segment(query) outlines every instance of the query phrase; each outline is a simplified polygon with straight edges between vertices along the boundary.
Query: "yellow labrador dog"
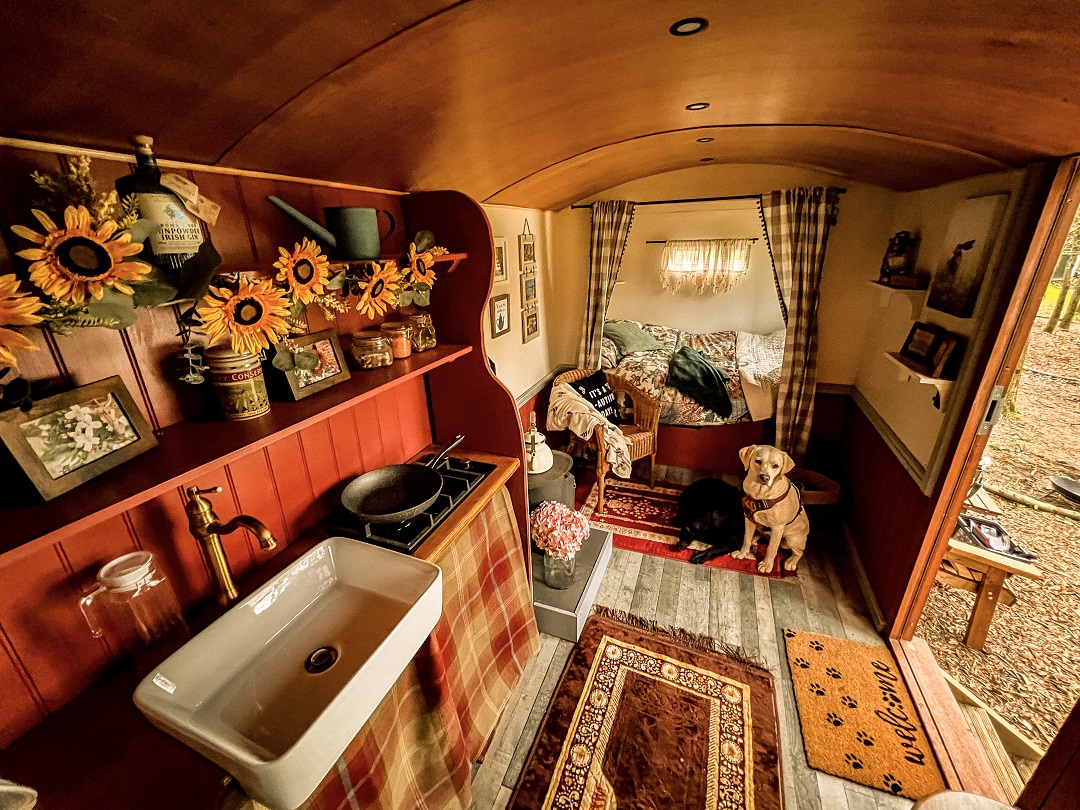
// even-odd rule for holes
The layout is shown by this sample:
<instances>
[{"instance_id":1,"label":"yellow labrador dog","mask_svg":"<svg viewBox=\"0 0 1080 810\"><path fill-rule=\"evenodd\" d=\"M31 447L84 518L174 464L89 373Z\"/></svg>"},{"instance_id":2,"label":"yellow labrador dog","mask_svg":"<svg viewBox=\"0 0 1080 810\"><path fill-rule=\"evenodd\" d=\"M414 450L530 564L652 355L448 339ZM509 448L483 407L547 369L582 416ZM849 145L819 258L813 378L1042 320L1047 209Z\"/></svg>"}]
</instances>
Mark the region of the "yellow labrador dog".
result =
<instances>
[{"instance_id":1,"label":"yellow labrador dog","mask_svg":"<svg viewBox=\"0 0 1080 810\"><path fill-rule=\"evenodd\" d=\"M763 573L771 572L780 547L788 548L793 552L783 565L786 570L795 570L805 549L809 531L809 522L799 489L793 485L786 475L794 466L792 459L776 447L764 445L751 445L740 450L739 455L746 471L743 486L742 502L745 520L744 542L741 549L731 553L736 559L751 559L755 557L755 536L760 531L769 535L766 557L758 564L758 570Z\"/></svg>"}]
</instances>

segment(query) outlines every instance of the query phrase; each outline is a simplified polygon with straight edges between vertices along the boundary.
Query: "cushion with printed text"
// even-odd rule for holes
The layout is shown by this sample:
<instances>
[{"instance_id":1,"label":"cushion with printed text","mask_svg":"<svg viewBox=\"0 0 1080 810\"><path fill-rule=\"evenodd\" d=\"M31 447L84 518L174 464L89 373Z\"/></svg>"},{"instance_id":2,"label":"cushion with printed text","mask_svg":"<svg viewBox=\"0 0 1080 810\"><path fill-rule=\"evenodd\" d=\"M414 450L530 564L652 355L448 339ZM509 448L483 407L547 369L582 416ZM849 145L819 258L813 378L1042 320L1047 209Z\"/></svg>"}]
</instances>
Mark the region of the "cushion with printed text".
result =
<instances>
[{"instance_id":1,"label":"cushion with printed text","mask_svg":"<svg viewBox=\"0 0 1080 810\"><path fill-rule=\"evenodd\" d=\"M614 395L606 380L604 372L602 370L572 383L571 387L584 397L594 408L613 424L619 424L619 416Z\"/></svg>"}]
</instances>

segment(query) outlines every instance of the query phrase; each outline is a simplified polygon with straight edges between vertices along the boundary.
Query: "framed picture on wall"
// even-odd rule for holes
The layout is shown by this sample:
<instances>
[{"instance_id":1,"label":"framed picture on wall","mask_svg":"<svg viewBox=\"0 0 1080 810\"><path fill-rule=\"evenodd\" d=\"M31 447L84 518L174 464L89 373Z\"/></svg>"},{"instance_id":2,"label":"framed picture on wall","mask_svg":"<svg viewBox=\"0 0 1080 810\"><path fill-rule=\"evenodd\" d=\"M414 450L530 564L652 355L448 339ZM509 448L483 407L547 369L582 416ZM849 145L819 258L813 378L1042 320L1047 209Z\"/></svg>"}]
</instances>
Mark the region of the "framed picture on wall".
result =
<instances>
[{"instance_id":1,"label":"framed picture on wall","mask_svg":"<svg viewBox=\"0 0 1080 810\"><path fill-rule=\"evenodd\" d=\"M293 399L299 400L349 379L350 373L335 329L326 329L312 334L297 336L276 345L276 351L284 355L281 361L276 354L272 365L282 372Z\"/></svg>"},{"instance_id":2,"label":"framed picture on wall","mask_svg":"<svg viewBox=\"0 0 1080 810\"><path fill-rule=\"evenodd\" d=\"M538 336L540 332L538 307L534 306L530 308L522 311L522 342L527 343Z\"/></svg>"},{"instance_id":3,"label":"framed picture on wall","mask_svg":"<svg viewBox=\"0 0 1080 810\"><path fill-rule=\"evenodd\" d=\"M943 244L944 249L940 259L941 263L934 273L926 306L959 318L969 318L973 316L986 269L993 250L1001 219L1010 198L1008 192L970 198L959 203L954 210Z\"/></svg>"},{"instance_id":4,"label":"framed picture on wall","mask_svg":"<svg viewBox=\"0 0 1080 810\"><path fill-rule=\"evenodd\" d=\"M510 330L510 321L509 317L510 307L510 294L502 294L491 298L489 302L489 311L491 331L491 337L496 338L509 332Z\"/></svg>"},{"instance_id":5,"label":"framed picture on wall","mask_svg":"<svg viewBox=\"0 0 1080 810\"><path fill-rule=\"evenodd\" d=\"M535 273L531 275L522 275L520 279L522 308L524 308L537 302L538 296L537 292L538 280Z\"/></svg>"},{"instance_id":6,"label":"framed picture on wall","mask_svg":"<svg viewBox=\"0 0 1080 810\"><path fill-rule=\"evenodd\" d=\"M508 243L506 238L502 237L495 237L493 241L494 247L494 266L493 283L507 282L509 278L508 255Z\"/></svg>"},{"instance_id":7,"label":"framed picture on wall","mask_svg":"<svg viewBox=\"0 0 1080 810\"><path fill-rule=\"evenodd\" d=\"M521 234L518 236L519 248L519 257L523 273L528 265L535 265L536 261L536 251L535 236L532 234Z\"/></svg>"},{"instance_id":8,"label":"framed picture on wall","mask_svg":"<svg viewBox=\"0 0 1080 810\"><path fill-rule=\"evenodd\" d=\"M115 376L37 401L28 413L14 408L0 413L0 440L35 488L45 500L50 500L156 446L157 442L148 423L119 376Z\"/></svg>"}]
</instances>

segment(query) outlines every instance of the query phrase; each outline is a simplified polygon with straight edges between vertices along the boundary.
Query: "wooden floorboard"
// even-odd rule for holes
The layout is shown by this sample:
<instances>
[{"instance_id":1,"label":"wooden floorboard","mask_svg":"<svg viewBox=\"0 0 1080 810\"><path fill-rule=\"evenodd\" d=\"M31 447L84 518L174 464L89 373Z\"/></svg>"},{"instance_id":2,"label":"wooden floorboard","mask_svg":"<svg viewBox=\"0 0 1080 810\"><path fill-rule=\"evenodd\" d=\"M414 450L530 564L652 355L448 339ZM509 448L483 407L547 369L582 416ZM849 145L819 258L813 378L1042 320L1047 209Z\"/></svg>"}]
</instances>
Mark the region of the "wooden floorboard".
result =
<instances>
[{"instance_id":1,"label":"wooden floorboard","mask_svg":"<svg viewBox=\"0 0 1080 810\"><path fill-rule=\"evenodd\" d=\"M782 776L786 810L906 810L912 802L810 769L807 765L781 630L791 627L877 645L884 644L872 626L856 582L847 576L844 565L811 546L795 579L777 580L706 567L615 549L595 601L666 626L680 627L739 647L749 656L762 660L774 674L781 731ZM538 655L529 665L497 729L489 754L476 773L473 810L501 810L505 809L572 648L571 643L545 636Z\"/></svg>"}]
</instances>

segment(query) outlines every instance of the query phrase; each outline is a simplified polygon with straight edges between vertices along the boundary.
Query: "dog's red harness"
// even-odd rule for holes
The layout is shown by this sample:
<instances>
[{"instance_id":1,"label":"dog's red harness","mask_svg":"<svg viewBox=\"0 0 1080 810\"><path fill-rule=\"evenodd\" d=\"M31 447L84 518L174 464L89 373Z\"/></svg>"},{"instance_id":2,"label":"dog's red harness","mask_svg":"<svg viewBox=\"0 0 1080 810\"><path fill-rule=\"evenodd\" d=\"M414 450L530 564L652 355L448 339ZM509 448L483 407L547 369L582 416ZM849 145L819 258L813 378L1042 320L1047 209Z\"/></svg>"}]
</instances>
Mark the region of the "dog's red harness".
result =
<instances>
[{"instance_id":1,"label":"dog's red harness","mask_svg":"<svg viewBox=\"0 0 1080 810\"><path fill-rule=\"evenodd\" d=\"M744 492L742 499L742 506L745 517L752 521L755 513L759 511L764 511L772 508L786 499L794 486L789 481L788 488L783 495L776 498L768 499L754 499ZM795 486L799 502L799 507L795 515L786 525L790 525L803 512L803 505L801 491Z\"/></svg>"}]
</instances>

